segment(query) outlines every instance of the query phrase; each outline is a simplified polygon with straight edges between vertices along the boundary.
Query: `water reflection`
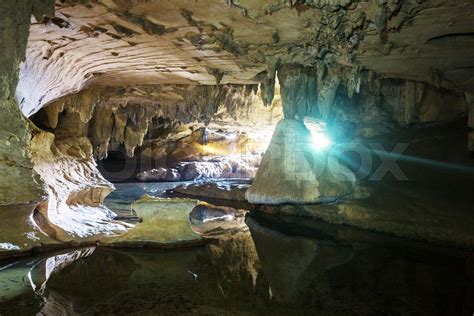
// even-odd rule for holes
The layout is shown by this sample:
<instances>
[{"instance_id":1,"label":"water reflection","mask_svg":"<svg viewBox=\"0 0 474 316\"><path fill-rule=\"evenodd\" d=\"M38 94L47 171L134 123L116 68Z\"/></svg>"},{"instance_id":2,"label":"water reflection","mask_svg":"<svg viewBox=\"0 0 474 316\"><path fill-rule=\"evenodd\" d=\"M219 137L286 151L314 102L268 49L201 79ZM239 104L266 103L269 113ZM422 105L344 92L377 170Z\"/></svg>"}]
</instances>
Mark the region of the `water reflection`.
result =
<instances>
[{"instance_id":1,"label":"water reflection","mask_svg":"<svg viewBox=\"0 0 474 316\"><path fill-rule=\"evenodd\" d=\"M251 232L241 232L203 247L177 250L124 250L93 247L0 264L0 314L87 315L105 314L134 315L203 315L241 314L252 315L454 315L472 315L474 298L474 260L471 252L438 248L354 229L295 218L270 216L263 214L254 214L246 220Z\"/></svg>"}]
</instances>

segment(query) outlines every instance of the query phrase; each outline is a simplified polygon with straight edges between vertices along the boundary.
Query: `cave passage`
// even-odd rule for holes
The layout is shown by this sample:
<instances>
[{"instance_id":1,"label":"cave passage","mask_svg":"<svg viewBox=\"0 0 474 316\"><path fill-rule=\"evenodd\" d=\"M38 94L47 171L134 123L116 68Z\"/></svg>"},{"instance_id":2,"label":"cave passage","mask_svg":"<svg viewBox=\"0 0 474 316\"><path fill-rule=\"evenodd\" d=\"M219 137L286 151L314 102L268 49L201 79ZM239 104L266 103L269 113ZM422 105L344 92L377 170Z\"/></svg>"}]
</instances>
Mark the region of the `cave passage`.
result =
<instances>
[{"instance_id":1,"label":"cave passage","mask_svg":"<svg viewBox=\"0 0 474 316\"><path fill-rule=\"evenodd\" d=\"M148 1L97 0L1 0L0 9L0 315L474 315L474 27L473 0L401 1L334 0Z\"/></svg>"}]
</instances>

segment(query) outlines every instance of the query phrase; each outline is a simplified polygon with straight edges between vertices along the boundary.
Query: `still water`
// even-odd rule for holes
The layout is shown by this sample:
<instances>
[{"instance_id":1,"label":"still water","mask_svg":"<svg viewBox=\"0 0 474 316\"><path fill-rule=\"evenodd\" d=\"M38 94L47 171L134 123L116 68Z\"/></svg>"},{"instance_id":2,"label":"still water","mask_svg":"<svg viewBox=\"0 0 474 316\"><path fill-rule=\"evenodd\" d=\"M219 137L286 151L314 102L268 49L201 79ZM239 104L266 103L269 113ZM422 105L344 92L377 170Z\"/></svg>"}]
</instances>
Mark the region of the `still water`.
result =
<instances>
[{"instance_id":1,"label":"still water","mask_svg":"<svg viewBox=\"0 0 474 316\"><path fill-rule=\"evenodd\" d=\"M280 315L474 315L474 253L466 250L444 248L338 225L333 225L308 219L252 213L246 219L249 230L234 233L226 238L200 247L170 250L99 248L95 247L75 249L16 260L0 261L0 315ZM123 186L121 190L129 193L121 196L111 196L110 203L127 205L126 200L134 201L137 188ZM153 195L161 194L163 188L145 186L139 190L156 190Z\"/></svg>"}]
</instances>

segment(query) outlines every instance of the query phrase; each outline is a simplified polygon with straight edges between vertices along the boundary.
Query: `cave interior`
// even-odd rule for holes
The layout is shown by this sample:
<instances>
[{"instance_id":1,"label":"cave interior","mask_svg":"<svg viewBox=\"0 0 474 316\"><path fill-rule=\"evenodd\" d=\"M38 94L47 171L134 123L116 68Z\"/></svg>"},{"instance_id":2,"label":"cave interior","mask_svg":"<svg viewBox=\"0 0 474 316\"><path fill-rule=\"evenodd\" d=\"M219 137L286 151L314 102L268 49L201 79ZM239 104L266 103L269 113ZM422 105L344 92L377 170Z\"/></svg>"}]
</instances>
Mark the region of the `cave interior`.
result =
<instances>
[{"instance_id":1,"label":"cave interior","mask_svg":"<svg viewBox=\"0 0 474 316\"><path fill-rule=\"evenodd\" d=\"M470 0L198 0L167 1L93 0L2 0L0 8L0 315L192 315L474 315L474 2Z\"/></svg>"}]
</instances>

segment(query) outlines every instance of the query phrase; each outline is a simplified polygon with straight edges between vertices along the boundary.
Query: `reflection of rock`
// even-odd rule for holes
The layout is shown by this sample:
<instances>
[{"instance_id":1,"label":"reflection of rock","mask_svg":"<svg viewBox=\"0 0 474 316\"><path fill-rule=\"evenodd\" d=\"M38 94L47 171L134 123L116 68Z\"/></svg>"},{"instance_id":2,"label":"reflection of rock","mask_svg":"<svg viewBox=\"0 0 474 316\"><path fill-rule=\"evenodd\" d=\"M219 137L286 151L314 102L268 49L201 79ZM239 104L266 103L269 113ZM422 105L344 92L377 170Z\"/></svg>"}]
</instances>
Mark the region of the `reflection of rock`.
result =
<instances>
[{"instance_id":1,"label":"reflection of rock","mask_svg":"<svg viewBox=\"0 0 474 316\"><path fill-rule=\"evenodd\" d=\"M132 208L142 221L124 234L113 238L103 240L104 244L108 244L124 246L142 246L146 245L167 247L172 246L198 244L202 242L202 237L191 229L190 218L190 214L193 208L197 205L198 201L189 199L168 199L154 198L149 196L145 196L132 204Z\"/></svg>"},{"instance_id":2,"label":"reflection of rock","mask_svg":"<svg viewBox=\"0 0 474 316\"><path fill-rule=\"evenodd\" d=\"M255 179L252 185L247 192L246 196L249 202L259 204L304 203L331 201L348 195L353 192L355 183L355 176L350 170L339 164L339 162L328 154L312 145L311 134L302 121L284 119L278 123L267 151L264 155Z\"/></svg>"},{"instance_id":3,"label":"reflection of rock","mask_svg":"<svg viewBox=\"0 0 474 316\"><path fill-rule=\"evenodd\" d=\"M7 302L0 302L0 313L7 315L64 315L204 315L403 315L407 314L422 315L471 315L473 311L474 280L472 276L472 252L451 248L439 248L378 233L291 216L278 216L254 212L248 222L251 232L240 232L215 241L204 246L170 251L139 249L120 249L103 248L76 250L44 258L23 260L35 266L31 271L30 276L41 301L26 293ZM13 281L28 280L28 269L13 266L0 268L0 289L5 285L13 287L5 293L11 296L23 293L20 285Z\"/></svg>"},{"instance_id":4,"label":"reflection of rock","mask_svg":"<svg viewBox=\"0 0 474 316\"><path fill-rule=\"evenodd\" d=\"M43 306L39 306L42 315L105 315L126 314L147 315L221 315L230 311L239 314L251 314L256 300L254 288L255 279L259 266L253 242L248 234L236 236L231 241L190 249L172 251L114 250L97 248L91 255L76 260L59 270L55 270L47 280L44 292L40 293L45 302Z\"/></svg>"},{"instance_id":5,"label":"reflection of rock","mask_svg":"<svg viewBox=\"0 0 474 316\"><path fill-rule=\"evenodd\" d=\"M89 314L96 305L113 296L119 291L126 289L130 277L137 267L136 263L129 257L114 251L95 250L94 248L86 248L46 258L34 267L29 274L32 286L37 293L42 296L45 302L39 315L66 315Z\"/></svg>"},{"instance_id":6,"label":"reflection of rock","mask_svg":"<svg viewBox=\"0 0 474 316\"><path fill-rule=\"evenodd\" d=\"M173 192L177 192L178 193L195 197L201 197L224 200L239 201L245 201L245 193L250 185L248 181L238 181L240 182L220 180L222 181L205 182L201 182L186 184L181 185L173 188Z\"/></svg>"},{"instance_id":7,"label":"reflection of rock","mask_svg":"<svg viewBox=\"0 0 474 316\"><path fill-rule=\"evenodd\" d=\"M202 264L206 263L207 266L200 266L201 269L208 269L209 266L216 267L213 274L213 278L216 282L224 297L231 301L238 301L245 297L250 300L250 297L255 297L257 293L256 284L260 268L260 262L255 247L254 243L248 231L235 234L224 239L218 240L214 243L206 246L206 258L201 258L197 262ZM268 287L257 295L268 294ZM210 264L205 261L209 260Z\"/></svg>"},{"instance_id":8,"label":"reflection of rock","mask_svg":"<svg viewBox=\"0 0 474 316\"><path fill-rule=\"evenodd\" d=\"M268 215L256 212L246 219L259 256L264 273L276 300L293 309L295 314L342 315L403 315L408 311L415 315L436 315L440 314L459 315L473 313L474 283L469 278L469 260L470 252L451 248L439 248L383 234L370 232L342 225L333 225L323 222L309 220L301 217Z\"/></svg>"},{"instance_id":9,"label":"reflection of rock","mask_svg":"<svg viewBox=\"0 0 474 316\"><path fill-rule=\"evenodd\" d=\"M93 254L95 248L91 247L72 251L51 256L43 260L32 269L28 275L32 286L33 290L39 294L44 294L46 289L48 280L53 277L66 267L79 259L87 257Z\"/></svg>"},{"instance_id":10,"label":"reflection of rock","mask_svg":"<svg viewBox=\"0 0 474 316\"><path fill-rule=\"evenodd\" d=\"M338 247L321 244L318 240L302 237L289 236L270 229L266 228L250 217L247 217L246 222L249 228L262 264L262 268L265 275L268 280L272 293L278 301L287 301L294 300L296 296L300 295L314 278L317 274L325 271L335 266L343 264L351 258L352 254L351 248L345 247Z\"/></svg>"},{"instance_id":11,"label":"reflection of rock","mask_svg":"<svg viewBox=\"0 0 474 316\"><path fill-rule=\"evenodd\" d=\"M29 273L30 267L23 262L21 261L7 264L0 264L0 304L3 302L7 302L19 296L29 292L31 290L28 283L25 282L25 277ZM2 313L1 308L0 313ZM34 260L30 260L34 262Z\"/></svg>"}]
</instances>

